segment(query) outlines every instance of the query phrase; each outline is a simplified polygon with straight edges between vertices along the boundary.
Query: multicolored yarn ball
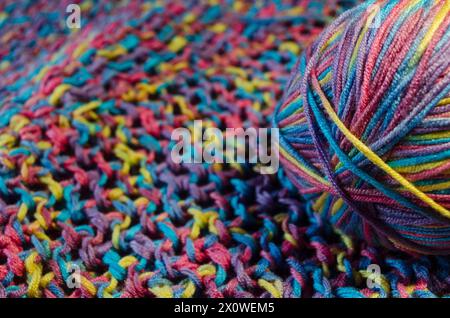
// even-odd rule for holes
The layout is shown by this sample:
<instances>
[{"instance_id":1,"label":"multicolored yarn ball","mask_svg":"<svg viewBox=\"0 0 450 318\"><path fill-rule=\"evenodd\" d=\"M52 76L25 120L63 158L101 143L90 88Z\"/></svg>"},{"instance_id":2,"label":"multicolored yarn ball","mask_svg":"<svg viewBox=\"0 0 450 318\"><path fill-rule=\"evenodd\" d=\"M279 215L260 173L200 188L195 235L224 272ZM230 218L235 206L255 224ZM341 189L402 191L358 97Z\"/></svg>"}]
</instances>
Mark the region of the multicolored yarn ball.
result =
<instances>
[{"instance_id":1,"label":"multicolored yarn ball","mask_svg":"<svg viewBox=\"0 0 450 318\"><path fill-rule=\"evenodd\" d=\"M411 252L430 254L450 254L450 5L449 0L424 1L390 0L386 1L367 1L342 15L321 34L312 46L302 54L286 88L283 102L276 111L273 123L280 128L281 159L290 178L306 197L312 209L347 233L364 238L368 243L381 244Z\"/></svg>"}]
</instances>

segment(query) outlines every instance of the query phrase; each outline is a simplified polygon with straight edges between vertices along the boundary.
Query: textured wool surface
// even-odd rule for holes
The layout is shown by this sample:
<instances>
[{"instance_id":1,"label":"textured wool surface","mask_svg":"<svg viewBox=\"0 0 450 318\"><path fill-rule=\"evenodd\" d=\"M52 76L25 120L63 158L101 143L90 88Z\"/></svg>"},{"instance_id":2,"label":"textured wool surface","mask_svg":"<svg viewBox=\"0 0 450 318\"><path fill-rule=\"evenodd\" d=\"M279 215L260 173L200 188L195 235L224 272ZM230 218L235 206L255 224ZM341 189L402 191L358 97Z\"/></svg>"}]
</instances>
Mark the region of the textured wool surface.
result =
<instances>
[{"instance_id":1,"label":"textured wool surface","mask_svg":"<svg viewBox=\"0 0 450 318\"><path fill-rule=\"evenodd\" d=\"M178 127L191 127L195 119L201 119L213 127L267 127L275 106L280 101L290 73L299 55L337 15L355 5L356 1L325 1L304 0L300 1L183 1L123 1L115 6L89 1L82 2L82 29L70 32L65 26L65 7L70 1L1 1L0 9L0 297L409 297L430 297L450 295L450 266L448 257L413 255L370 246L366 241L347 236L316 215L281 170L275 175L260 175L254 171L254 165L234 164L206 164L174 165L169 156L171 131ZM378 265L381 271L380 286L373 288L367 284L370 264ZM81 285L75 289L69 283L74 267L81 271Z\"/></svg>"}]
</instances>

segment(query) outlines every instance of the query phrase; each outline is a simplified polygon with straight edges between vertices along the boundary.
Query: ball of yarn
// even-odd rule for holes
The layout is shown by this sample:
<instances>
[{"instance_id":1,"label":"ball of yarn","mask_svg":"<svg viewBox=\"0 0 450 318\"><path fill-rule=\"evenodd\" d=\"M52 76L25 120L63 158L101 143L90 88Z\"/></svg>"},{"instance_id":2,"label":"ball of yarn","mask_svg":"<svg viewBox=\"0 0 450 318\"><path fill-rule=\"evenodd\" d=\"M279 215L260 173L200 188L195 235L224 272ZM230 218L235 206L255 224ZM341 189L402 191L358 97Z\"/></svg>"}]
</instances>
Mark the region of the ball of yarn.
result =
<instances>
[{"instance_id":1,"label":"ball of yarn","mask_svg":"<svg viewBox=\"0 0 450 318\"><path fill-rule=\"evenodd\" d=\"M339 229L351 235L361 237L370 244L379 244L415 253L436 254L450 254L450 4L449 0L431 1L390 0L386 1L368 1L345 13L326 29L310 47L303 52L286 87L282 103L277 107L273 119L274 126L280 128L280 159L287 175L305 197L308 208L324 217Z\"/></svg>"}]
</instances>

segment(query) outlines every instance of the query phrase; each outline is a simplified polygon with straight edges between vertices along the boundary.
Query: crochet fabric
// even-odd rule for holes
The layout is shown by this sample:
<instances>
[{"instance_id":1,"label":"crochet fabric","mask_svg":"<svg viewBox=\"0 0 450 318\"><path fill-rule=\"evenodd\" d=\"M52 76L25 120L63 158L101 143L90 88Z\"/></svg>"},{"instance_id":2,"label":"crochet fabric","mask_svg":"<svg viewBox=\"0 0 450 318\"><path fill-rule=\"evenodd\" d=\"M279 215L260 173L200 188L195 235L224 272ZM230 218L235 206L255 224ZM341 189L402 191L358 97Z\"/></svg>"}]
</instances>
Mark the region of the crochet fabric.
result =
<instances>
[{"instance_id":1,"label":"crochet fabric","mask_svg":"<svg viewBox=\"0 0 450 318\"><path fill-rule=\"evenodd\" d=\"M429 297L450 295L450 258L417 256L371 247L364 242L346 236L316 215L286 178L282 169L276 175L261 175L249 164L174 164L170 158L171 132L177 127L190 127L198 118L211 127L267 127L299 54L335 17L358 1L317 0L283 1L121 1L113 5L100 1L7 1L0 4L0 297ZM73 2L80 3L82 27L78 31L66 27L66 6ZM377 265L381 272L379 285L370 289L371 265ZM82 278L75 289L70 283L77 269Z\"/></svg>"}]
</instances>

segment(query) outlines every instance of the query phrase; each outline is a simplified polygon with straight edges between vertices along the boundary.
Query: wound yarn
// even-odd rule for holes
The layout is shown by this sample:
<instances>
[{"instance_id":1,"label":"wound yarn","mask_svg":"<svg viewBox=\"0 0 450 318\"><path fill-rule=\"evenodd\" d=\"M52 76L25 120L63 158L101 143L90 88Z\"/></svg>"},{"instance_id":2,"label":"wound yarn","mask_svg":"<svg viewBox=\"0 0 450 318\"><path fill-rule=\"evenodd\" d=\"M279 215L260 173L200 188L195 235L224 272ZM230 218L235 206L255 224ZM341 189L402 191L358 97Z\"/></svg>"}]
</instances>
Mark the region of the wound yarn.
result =
<instances>
[{"instance_id":1,"label":"wound yarn","mask_svg":"<svg viewBox=\"0 0 450 318\"><path fill-rule=\"evenodd\" d=\"M411 252L427 254L450 254L450 1L426 1L391 0L387 1L368 1L343 14L321 34L311 46L302 53L287 85L282 102L275 110L273 125L280 128L280 159L289 178L306 198L308 207L348 234L361 237L371 244L388 246Z\"/></svg>"}]
</instances>

